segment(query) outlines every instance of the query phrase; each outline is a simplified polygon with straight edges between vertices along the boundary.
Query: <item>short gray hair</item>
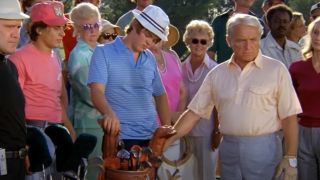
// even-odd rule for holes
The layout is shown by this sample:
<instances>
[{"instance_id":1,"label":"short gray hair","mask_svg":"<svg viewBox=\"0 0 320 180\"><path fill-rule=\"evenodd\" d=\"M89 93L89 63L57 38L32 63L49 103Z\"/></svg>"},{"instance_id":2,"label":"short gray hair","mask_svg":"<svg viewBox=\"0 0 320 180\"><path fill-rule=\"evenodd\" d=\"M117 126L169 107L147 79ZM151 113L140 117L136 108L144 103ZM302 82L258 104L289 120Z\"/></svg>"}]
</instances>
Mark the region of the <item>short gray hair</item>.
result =
<instances>
[{"instance_id":1,"label":"short gray hair","mask_svg":"<svg viewBox=\"0 0 320 180\"><path fill-rule=\"evenodd\" d=\"M263 28L259 21L257 17L251 15L245 14L240 14L240 13L232 16L227 22L226 29L228 37L229 36L232 34L234 27L241 24L242 25L252 26L258 28L259 33L262 35L263 33Z\"/></svg>"}]
</instances>

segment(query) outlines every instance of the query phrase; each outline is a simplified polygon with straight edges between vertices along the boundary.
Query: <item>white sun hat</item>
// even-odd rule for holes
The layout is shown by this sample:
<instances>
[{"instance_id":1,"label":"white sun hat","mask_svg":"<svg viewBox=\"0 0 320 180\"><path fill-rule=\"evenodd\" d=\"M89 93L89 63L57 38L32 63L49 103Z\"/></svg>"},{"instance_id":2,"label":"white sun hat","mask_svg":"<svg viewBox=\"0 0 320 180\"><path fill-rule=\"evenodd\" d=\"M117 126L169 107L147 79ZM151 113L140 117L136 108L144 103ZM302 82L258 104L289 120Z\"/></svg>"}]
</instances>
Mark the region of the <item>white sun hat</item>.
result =
<instances>
[{"instance_id":1,"label":"white sun hat","mask_svg":"<svg viewBox=\"0 0 320 180\"><path fill-rule=\"evenodd\" d=\"M170 23L169 19L167 15L162 9L158 7L153 5L149 5L142 11L137 11L133 10L132 12L135 18L140 22L142 26L153 33L161 39L161 40L165 41L169 40L167 39L168 33L168 27Z\"/></svg>"},{"instance_id":2,"label":"white sun hat","mask_svg":"<svg viewBox=\"0 0 320 180\"><path fill-rule=\"evenodd\" d=\"M18 0L0 0L0 19L26 19L30 17L22 12L20 4Z\"/></svg>"}]
</instances>

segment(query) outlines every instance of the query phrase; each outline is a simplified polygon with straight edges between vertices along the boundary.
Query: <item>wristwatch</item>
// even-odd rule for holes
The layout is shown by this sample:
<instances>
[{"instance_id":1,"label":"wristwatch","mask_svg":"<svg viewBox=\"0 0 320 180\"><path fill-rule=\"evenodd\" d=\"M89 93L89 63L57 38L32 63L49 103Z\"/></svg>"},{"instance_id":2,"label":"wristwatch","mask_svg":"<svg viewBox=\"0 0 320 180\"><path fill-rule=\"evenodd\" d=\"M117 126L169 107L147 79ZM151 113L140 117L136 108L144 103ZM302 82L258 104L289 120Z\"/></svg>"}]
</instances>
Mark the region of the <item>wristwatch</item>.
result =
<instances>
[{"instance_id":1,"label":"wristwatch","mask_svg":"<svg viewBox=\"0 0 320 180\"><path fill-rule=\"evenodd\" d=\"M295 157L292 157L288 158L288 159L290 167L296 168L297 166L297 159Z\"/></svg>"}]
</instances>

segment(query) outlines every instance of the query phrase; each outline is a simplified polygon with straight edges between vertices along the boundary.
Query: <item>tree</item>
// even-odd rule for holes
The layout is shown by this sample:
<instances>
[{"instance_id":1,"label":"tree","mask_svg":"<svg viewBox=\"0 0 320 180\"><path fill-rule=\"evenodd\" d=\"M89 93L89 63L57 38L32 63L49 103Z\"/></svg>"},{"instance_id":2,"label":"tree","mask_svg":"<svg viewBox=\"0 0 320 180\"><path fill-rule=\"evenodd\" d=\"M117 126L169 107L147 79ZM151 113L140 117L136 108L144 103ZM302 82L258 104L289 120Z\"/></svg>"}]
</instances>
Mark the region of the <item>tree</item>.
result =
<instances>
[{"instance_id":1,"label":"tree","mask_svg":"<svg viewBox=\"0 0 320 180\"><path fill-rule=\"evenodd\" d=\"M229 8L233 7L232 0L155 0L154 4L162 8L168 15L172 24L178 28L180 32L180 41L174 48L179 55L185 54L186 50L185 46L182 41L182 36L185 31L185 27L191 20L196 19L201 19L211 23L214 18L219 14ZM103 17L113 23L115 23L120 16L126 12L134 8L135 4L132 3L128 0L102 0L102 3L100 7L100 11ZM291 8L304 14L306 20L310 19L309 18L311 5L315 4L319 0L287 0ZM264 0L256 0L251 9L259 18L262 14L261 5ZM66 8L66 12L69 12L71 5L71 0L62 0L64 3Z\"/></svg>"},{"instance_id":2,"label":"tree","mask_svg":"<svg viewBox=\"0 0 320 180\"><path fill-rule=\"evenodd\" d=\"M290 0L289 2L289 6L295 11L301 12L304 16L304 18L305 18L307 22L309 22L310 14L310 9L312 5L319 2L319 0Z\"/></svg>"}]
</instances>

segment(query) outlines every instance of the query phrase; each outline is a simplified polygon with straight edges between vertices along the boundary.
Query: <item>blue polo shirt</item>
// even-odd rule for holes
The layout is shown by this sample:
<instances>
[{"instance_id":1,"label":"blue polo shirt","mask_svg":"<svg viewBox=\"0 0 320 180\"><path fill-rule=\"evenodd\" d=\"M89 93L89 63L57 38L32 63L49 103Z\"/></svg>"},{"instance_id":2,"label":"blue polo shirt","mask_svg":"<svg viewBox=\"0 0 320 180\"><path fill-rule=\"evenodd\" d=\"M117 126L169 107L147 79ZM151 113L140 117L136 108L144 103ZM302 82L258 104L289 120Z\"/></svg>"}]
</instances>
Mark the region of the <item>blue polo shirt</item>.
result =
<instances>
[{"instance_id":1,"label":"blue polo shirt","mask_svg":"<svg viewBox=\"0 0 320 180\"><path fill-rule=\"evenodd\" d=\"M156 118L157 116L155 106L153 100L153 96L159 96L166 92L165 91L158 72L155 58L149 50L143 50L140 54L136 62L131 51L118 36L113 43L101 45L97 46L92 56L89 72L88 80L88 84L93 83L99 83L106 86L105 96L113 110L116 114L120 121L120 139L139 139L143 140L150 139L154 130L158 127Z\"/></svg>"}]
</instances>

